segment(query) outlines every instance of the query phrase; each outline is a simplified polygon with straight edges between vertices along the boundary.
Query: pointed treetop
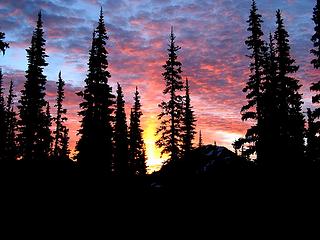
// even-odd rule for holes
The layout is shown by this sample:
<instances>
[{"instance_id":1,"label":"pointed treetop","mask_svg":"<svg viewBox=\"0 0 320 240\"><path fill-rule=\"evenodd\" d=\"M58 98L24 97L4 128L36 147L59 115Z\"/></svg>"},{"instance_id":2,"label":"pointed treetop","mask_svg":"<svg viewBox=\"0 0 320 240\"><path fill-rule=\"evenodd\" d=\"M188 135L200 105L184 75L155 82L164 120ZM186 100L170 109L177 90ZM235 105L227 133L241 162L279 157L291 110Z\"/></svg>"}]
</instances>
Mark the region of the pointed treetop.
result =
<instances>
[{"instance_id":1,"label":"pointed treetop","mask_svg":"<svg viewBox=\"0 0 320 240\"><path fill-rule=\"evenodd\" d=\"M61 79L61 69L59 72L59 76L58 74L59 79Z\"/></svg>"},{"instance_id":2,"label":"pointed treetop","mask_svg":"<svg viewBox=\"0 0 320 240\"><path fill-rule=\"evenodd\" d=\"M172 25L171 27L171 36L174 40L175 38L174 27Z\"/></svg>"},{"instance_id":3,"label":"pointed treetop","mask_svg":"<svg viewBox=\"0 0 320 240\"><path fill-rule=\"evenodd\" d=\"M119 83L118 81L117 84L117 89L118 97L122 98L123 96L122 88L120 84Z\"/></svg>"},{"instance_id":4,"label":"pointed treetop","mask_svg":"<svg viewBox=\"0 0 320 240\"><path fill-rule=\"evenodd\" d=\"M103 16L103 8L101 4L100 12L100 16Z\"/></svg>"},{"instance_id":5,"label":"pointed treetop","mask_svg":"<svg viewBox=\"0 0 320 240\"><path fill-rule=\"evenodd\" d=\"M174 33L174 28L172 25L171 28L170 37L171 43L173 43L176 37Z\"/></svg>"},{"instance_id":6,"label":"pointed treetop","mask_svg":"<svg viewBox=\"0 0 320 240\"><path fill-rule=\"evenodd\" d=\"M189 81L187 77L186 79L186 86L185 84L186 94L189 99L189 90L190 92Z\"/></svg>"},{"instance_id":7,"label":"pointed treetop","mask_svg":"<svg viewBox=\"0 0 320 240\"><path fill-rule=\"evenodd\" d=\"M98 21L98 25L95 29L97 39L99 39L98 42L99 42L98 45L103 45L107 44L104 42L110 38L107 35L107 33L105 23L103 12L102 6L101 6L99 19ZM107 54L107 52L106 50L102 52L106 52L104 53Z\"/></svg>"},{"instance_id":8,"label":"pointed treetop","mask_svg":"<svg viewBox=\"0 0 320 240\"><path fill-rule=\"evenodd\" d=\"M99 22L101 22L99 23L104 22L104 18L103 9L101 5L100 11Z\"/></svg>"},{"instance_id":9,"label":"pointed treetop","mask_svg":"<svg viewBox=\"0 0 320 240\"><path fill-rule=\"evenodd\" d=\"M36 29L34 30L34 34L38 35L39 33L38 31L42 32L41 34L43 34L43 29L42 30L43 26L42 15L42 10L39 10L38 15L38 17L36 23Z\"/></svg>"},{"instance_id":10,"label":"pointed treetop","mask_svg":"<svg viewBox=\"0 0 320 240\"><path fill-rule=\"evenodd\" d=\"M280 9L279 8L276 12L277 20L279 21L282 17L281 18L282 13Z\"/></svg>"},{"instance_id":11,"label":"pointed treetop","mask_svg":"<svg viewBox=\"0 0 320 240\"><path fill-rule=\"evenodd\" d=\"M203 144L202 133L202 132L200 129L199 136L199 142L198 147L201 148Z\"/></svg>"},{"instance_id":12,"label":"pointed treetop","mask_svg":"<svg viewBox=\"0 0 320 240\"><path fill-rule=\"evenodd\" d=\"M252 0L252 4L251 7L252 5L252 10L258 10L256 4L255 0Z\"/></svg>"},{"instance_id":13,"label":"pointed treetop","mask_svg":"<svg viewBox=\"0 0 320 240\"><path fill-rule=\"evenodd\" d=\"M275 51L274 47L275 49L274 41L275 39L272 33L270 31L269 38L269 43L268 45L270 53L272 56L272 57L276 57L273 55L275 55Z\"/></svg>"},{"instance_id":14,"label":"pointed treetop","mask_svg":"<svg viewBox=\"0 0 320 240\"><path fill-rule=\"evenodd\" d=\"M43 11L39 10L38 15L37 25L38 27L42 26L42 12Z\"/></svg>"}]
</instances>

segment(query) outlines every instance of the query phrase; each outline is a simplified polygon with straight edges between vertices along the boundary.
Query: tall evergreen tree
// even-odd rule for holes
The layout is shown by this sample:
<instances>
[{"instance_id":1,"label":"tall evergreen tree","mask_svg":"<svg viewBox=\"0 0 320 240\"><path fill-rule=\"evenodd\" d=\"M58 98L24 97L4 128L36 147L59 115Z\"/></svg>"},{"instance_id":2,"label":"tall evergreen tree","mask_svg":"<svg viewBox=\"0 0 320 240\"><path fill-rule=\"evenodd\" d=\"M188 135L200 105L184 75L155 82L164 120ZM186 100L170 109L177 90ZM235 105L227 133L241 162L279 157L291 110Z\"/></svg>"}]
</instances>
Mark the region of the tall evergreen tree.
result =
<instances>
[{"instance_id":1,"label":"tall evergreen tree","mask_svg":"<svg viewBox=\"0 0 320 240\"><path fill-rule=\"evenodd\" d=\"M1 32L0 33L0 50L3 54L4 55L5 53L5 51L8 47L9 49L9 45L8 43L4 41L5 37L5 33Z\"/></svg>"},{"instance_id":2,"label":"tall evergreen tree","mask_svg":"<svg viewBox=\"0 0 320 240\"><path fill-rule=\"evenodd\" d=\"M307 138L310 142L307 147L307 156L310 160L310 158L315 158L312 160L319 160L320 152L320 147L315 147L320 145L320 138L315 136L320 134L320 109L319 105L320 101L320 80L317 82L312 84L309 90L316 92L315 96L312 97L312 102L317 105L315 110L310 114L309 121L311 117L313 121L312 126L309 126L308 134L308 138ZM315 69L320 69L320 1L318 0L314 8L313 15L312 21L313 20L315 25L314 30L314 34L311 39L313 43L313 49L311 49L311 53L315 56L314 57L311 62ZM314 133L314 136L309 135Z\"/></svg>"},{"instance_id":3,"label":"tall evergreen tree","mask_svg":"<svg viewBox=\"0 0 320 240\"><path fill-rule=\"evenodd\" d=\"M114 140L115 144L114 161L114 170L116 175L124 176L129 174L129 163L128 156L129 158L128 147L128 131L126 119L125 108L125 103L123 94L122 89L119 83L117 85L117 95L116 104L115 119Z\"/></svg>"},{"instance_id":4,"label":"tall evergreen tree","mask_svg":"<svg viewBox=\"0 0 320 240\"><path fill-rule=\"evenodd\" d=\"M11 161L17 159L17 156L18 152L16 139L17 123L16 114L14 110L14 98L17 96L14 94L13 85L13 81L10 82L9 93L7 98L6 111L6 124L7 128L6 133L5 156L6 159Z\"/></svg>"},{"instance_id":5,"label":"tall evergreen tree","mask_svg":"<svg viewBox=\"0 0 320 240\"><path fill-rule=\"evenodd\" d=\"M62 130L63 132L61 142L61 152L60 150L61 155L60 159L65 160L70 160L69 155L70 155L69 140L70 140L69 133L69 129L65 126Z\"/></svg>"},{"instance_id":6,"label":"tall evergreen tree","mask_svg":"<svg viewBox=\"0 0 320 240\"><path fill-rule=\"evenodd\" d=\"M315 25L314 29L314 33L311 39L311 40L313 43L313 49L310 51L314 56L316 58L312 59L311 64L313 64L314 68L319 69L320 67L320 0L317 0L316 6L314 7L313 11L313 15L312 20L313 20Z\"/></svg>"},{"instance_id":7,"label":"tall evergreen tree","mask_svg":"<svg viewBox=\"0 0 320 240\"><path fill-rule=\"evenodd\" d=\"M141 110L140 95L136 87L134 98L134 105L131 111L130 118L130 124L129 141L130 145L129 150L129 165L131 174L136 175L145 175L147 171L146 162L145 145L142 134L144 133L141 127L141 123L140 119L143 114L142 114Z\"/></svg>"},{"instance_id":8,"label":"tall evergreen tree","mask_svg":"<svg viewBox=\"0 0 320 240\"><path fill-rule=\"evenodd\" d=\"M77 114L82 117L81 124L81 128L78 133L80 136L80 140L77 142L76 149L78 152L76 156L77 161L79 162L83 169L90 167L90 168L94 168L94 160L89 161L90 154L89 149L93 147L93 143L92 140L94 139L93 128L94 124L93 119L94 104L93 97L93 81L96 65L95 61L96 61L95 57L96 53L95 46L95 40L96 36L95 31L93 33L91 50L89 52L88 72L87 77L85 80L85 86L84 90L77 93L77 95L83 98L83 102L80 105L81 111Z\"/></svg>"},{"instance_id":9,"label":"tall evergreen tree","mask_svg":"<svg viewBox=\"0 0 320 240\"><path fill-rule=\"evenodd\" d=\"M68 152L68 145L69 139L68 134L68 130L64 123L68 120L67 119L66 115L68 110L63 107L63 102L65 98L64 89L65 83L61 76L61 71L60 71L58 76L57 87L57 91L56 104L54 105L57 109L56 116L53 120L54 120L56 127L53 133L55 135L54 136L53 159L59 159L64 160L69 159Z\"/></svg>"},{"instance_id":10,"label":"tall evergreen tree","mask_svg":"<svg viewBox=\"0 0 320 240\"><path fill-rule=\"evenodd\" d=\"M181 48L177 46L175 41L176 37L173 31L173 28L171 28L171 32L169 40L168 50L168 59L163 67L165 70L163 74L166 86L162 94L170 96L168 101L163 101L159 106L162 110L158 117L161 122L159 129L158 127L156 134L160 137L156 142L156 144L161 150L161 154L169 154L170 160L175 161L181 157L181 151L182 139L180 134L182 125L183 109L183 97L180 92L183 91L183 84L181 76L182 70L181 68L182 64L178 60L178 52Z\"/></svg>"},{"instance_id":11,"label":"tall evergreen tree","mask_svg":"<svg viewBox=\"0 0 320 240\"><path fill-rule=\"evenodd\" d=\"M135 123L134 108L131 108L130 114L129 133L129 172L130 175L134 175L135 173L135 151L137 149L136 138Z\"/></svg>"},{"instance_id":12,"label":"tall evergreen tree","mask_svg":"<svg viewBox=\"0 0 320 240\"><path fill-rule=\"evenodd\" d=\"M309 107L307 110L307 116L308 128L306 132L307 145L306 146L306 157L310 165L311 164L315 162L318 162L320 159L319 150L320 152L319 137L318 135L317 137L317 126L318 122L315 122L314 114L313 113Z\"/></svg>"},{"instance_id":13,"label":"tall evergreen tree","mask_svg":"<svg viewBox=\"0 0 320 240\"><path fill-rule=\"evenodd\" d=\"M46 115L45 108L47 103L45 99L45 91L46 77L43 73L43 68L48 65L45 59L47 56L45 52L45 43L42 18L40 11L38 15L37 25L33 34L30 47L27 51L28 64L28 68L26 72L26 81L24 85L24 88L21 92L20 106L18 106L20 118L19 125L19 138L20 154L23 160L37 160L48 159L48 139L50 139L50 131L48 120Z\"/></svg>"},{"instance_id":14,"label":"tall evergreen tree","mask_svg":"<svg viewBox=\"0 0 320 240\"><path fill-rule=\"evenodd\" d=\"M137 175L140 176L145 176L147 173L147 163L146 146L143 139L141 141L141 148L139 156L139 161L137 163Z\"/></svg>"},{"instance_id":15,"label":"tall evergreen tree","mask_svg":"<svg viewBox=\"0 0 320 240\"><path fill-rule=\"evenodd\" d=\"M93 37L88 66L88 73L85 81L86 85L84 90L78 94L83 98L83 102L80 105L81 110L78 114L82 117L81 128L79 131L80 138L75 149L79 152L76 157L82 169L90 173L105 174L111 174L112 168L113 145L112 144L113 131L112 124L113 120L112 113L113 113L114 95L112 95L112 88L109 86L108 81L111 76L108 70L107 71L109 64L107 59L108 53L106 49L106 41L109 39L107 35L102 9L101 9L99 21L98 25L94 32Z\"/></svg>"},{"instance_id":16,"label":"tall evergreen tree","mask_svg":"<svg viewBox=\"0 0 320 240\"><path fill-rule=\"evenodd\" d=\"M302 113L302 95L298 92L301 87L298 80L291 76L298 71L299 67L295 65L295 61L290 55L289 34L285 29L280 10L278 10L276 14L277 22L277 28L275 34L277 56L276 58L278 66L278 76L280 87L279 96L279 116L278 116L280 124L280 139L283 152L278 153L282 160L282 164L286 166L297 166L303 160L304 152L304 117Z\"/></svg>"},{"instance_id":17,"label":"tall evergreen tree","mask_svg":"<svg viewBox=\"0 0 320 240\"><path fill-rule=\"evenodd\" d=\"M44 131L50 134L45 134L46 137L44 141L45 146L45 150L46 154L50 157L52 156L53 138L51 134L52 118L50 111L50 106L49 102L47 102L46 107L46 120L45 118L46 124L45 123L46 128L44 128Z\"/></svg>"},{"instance_id":18,"label":"tall evergreen tree","mask_svg":"<svg viewBox=\"0 0 320 240\"><path fill-rule=\"evenodd\" d=\"M186 92L184 102L184 108L183 127L182 126L183 134L183 147L182 147L184 158L187 159L190 157L191 150L193 149L193 141L195 137L196 132L195 129L195 124L196 120L195 117L194 112L192 109L190 95L190 91L189 82L187 78L186 81L186 87L185 85Z\"/></svg>"},{"instance_id":19,"label":"tall evergreen tree","mask_svg":"<svg viewBox=\"0 0 320 240\"><path fill-rule=\"evenodd\" d=\"M200 149L203 145L202 132L200 129L199 136L199 141L198 146Z\"/></svg>"},{"instance_id":20,"label":"tall evergreen tree","mask_svg":"<svg viewBox=\"0 0 320 240\"><path fill-rule=\"evenodd\" d=\"M0 160L2 160L5 158L4 151L6 140L6 133L7 129L5 116L6 116L5 104L4 97L3 80L2 69L0 69Z\"/></svg>"},{"instance_id":21,"label":"tall evergreen tree","mask_svg":"<svg viewBox=\"0 0 320 240\"><path fill-rule=\"evenodd\" d=\"M280 89L279 79L277 75L278 68L276 58L276 51L272 34L270 33L269 39L269 43L262 49L264 57L263 66L264 71L263 74L263 85L262 83L263 93L261 99L262 103L261 106L261 110L262 116L260 124L261 128L260 135L260 157L258 160L259 166L266 166L271 164L276 161L277 157L275 153L281 152L282 145L278 142L280 136L279 113L279 87ZM270 151L271 148L274 151Z\"/></svg>"},{"instance_id":22,"label":"tall evergreen tree","mask_svg":"<svg viewBox=\"0 0 320 240\"><path fill-rule=\"evenodd\" d=\"M243 90L247 95L248 103L241 109L242 117L242 121L252 120L256 122L247 132L243 143L248 143L246 155L250 155L256 153L258 160L261 154L260 148L260 144L259 139L261 131L261 118L262 120L261 106L262 102L261 101L262 89L261 87L263 74L263 70L262 66L263 62L263 48L264 46L262 26L260 25L263 23L262 16L258 12L255 0L252 0L252 3L249 18L247 22L249 25L248 30L251 34L245 42L248 48L248 50L252 53L248 56L251 60L250 66L250 70L251 74L245 88Z\"/></svg>"}]
</instances>

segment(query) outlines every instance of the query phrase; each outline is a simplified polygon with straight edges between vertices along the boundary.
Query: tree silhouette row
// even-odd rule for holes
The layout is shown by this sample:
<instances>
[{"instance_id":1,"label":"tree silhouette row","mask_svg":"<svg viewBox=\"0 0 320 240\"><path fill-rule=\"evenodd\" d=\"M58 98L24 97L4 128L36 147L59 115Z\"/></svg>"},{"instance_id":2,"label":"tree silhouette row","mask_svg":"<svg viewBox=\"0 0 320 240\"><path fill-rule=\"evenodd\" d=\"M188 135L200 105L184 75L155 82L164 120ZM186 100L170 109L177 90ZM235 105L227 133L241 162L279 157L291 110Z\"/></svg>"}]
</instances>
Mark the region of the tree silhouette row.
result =
<instances>
[{"instance_id":1,"label":"tree silhouette row","mask_svg":"<svg viewBox=\"0 0 320 240\"><path fill-rule=\"evenodd\" d=\"M81 119L81 126L78 132L79 139L76 145L75 159L80 168L82 173L90 175L105 176L113 175L120 176L132 176L137 175L141 176L147 174L147 163L146 148L143 137L143 131L141 124L142 110L141 97L137 86L134 95L134 103L130 113L130 126L127 126L124 97L121 85L118 82L116 96L112 94L112 88L109 84L110 77L107 46L109 39L105 25L102 7L97 27L93 31L91 48L89 52L88 71L85 81L84 89L76 94L81 97L80 110L78 114ZM42 16L39 11L36 27L33 33L30 46L27 50L28 65L26 72L26 80L24 84L18 106L18 115L14 110L14 97L13 82L11 82L7 102L4 98L2 73L0 70L0 156L1 160L13 161L18 159L24 161L61 160L70 162L69 135L69 130L66 125L67 120L67 110L63 105L65 98L64 90L65 84L60 70L58 76L55 109L55 117L51 116L49 103L46 99L46 87L47 79L43 72L45 67L48 66L46 52ZM170 131L174 142L168 141L162 146L168 154L172 149L171 160L175 160L183 156L187 157L190 153L194 136L194 114L191 106L188 81L186 87L186 96L179 95L175 98L176 90L182 91L184 87L179 74L179 87L175 88L175 69L177 57L174 53L180 48L174 46L174 34L172 30L170 37L169 59L164 67L166 71L163 75L168 85L166 92L170 92L170 96L173 101L168 103L168 108L174 124ZM5 34L1 33L0 45L3 55L9 46L4 40Z\"/></svg>"},{"instance_id":2,"label":"tree silhouette row","mask_svg":"<svg viewBox=\"0 0 320 240\"><path fill-rule=\"evenodd\" d=\"M240 150L242 156L249 160L255 159L255 165L262 168L295 168L318 165L320 160L320 107L320 81L311 84L310 90L316 93L312 99L316 109L307 109L307 122L302 111L301 82L293 75L300 69L291 54L289 35L280 10L276 11L275 32L265 35L262 29L263 19L254 0L253 0L248 21L249 36L245 42L250 53L250 75L244 90L248 103L241 108L242 121L254 121L245 136L234 143L235 150ZM130 112L129 127L127 123L123 90L118 82L115 96L109 83L110 77L107 44L109 39L101 9L97 27L93 30L91 48L89 52L88 68L84 89L76 94L81 97L79 116L81 120L75 158L83 173L93 175L141 176L147 174L147 158L141 123L142 111L141 97L137 86L133 96L134 103ZM35 29L32 36L31 45L27 50L28 63L25 82L18 105L19 114L14 111L14 97L13 82L11 82L6 100L4 96L2 71L0 71L0 160L23 160L28 161L49 160L69 160L69 131L66 126L67 112L63 105L65 99L64 90L65 83L60 72L58 76L57 85L56 110L55 117L51 117L49 104L46 100L46 77L42 71L47 65L42 17L40 11ZM167 58L162 75L164 81L163 100L159 105L161 111L158 116L160 123L156 133L157 139L156 144L161 150L161 154L170 156L168 161L190 160L194 148L193 143L195 136L196 119L191 102L189 80L182 81L182 64L179 60L179 50L173 28L171 28L167 52ZM318 0L314 9L313 20L315 24L314 33L312 37L313 47L310 52L313 56L311 63L316 70L320 67L320 1ZM3 55L9 46L5 41L5 34L0 32L0 49ZM202 133L199 134L199 149L203 146Z\"/></svg>"},{"instance_id":3,"label":"tree silhouette row","mask_svg":"<svg viewBox=\"0 0 320 240\"><path fill-rule=\"evenodd\" d=\"M285 28L284 22L280 9L276 13L276 29L274 34L270 33L268 39L264 39L264 34L262 30L262 16L258 13L258 9L255 1L253 0L252 3L248 22L249 26L247 31L251 34L245 42L250 52L249 58L251 59L250 68L250 77L243 91L247 93L248 103L241 110L243 121L252 120L256 122L247 132L245 136L234 143L236 149L242 149L242 155L248 158L254 154L258 166L269 168L294 168L303 166L318 161L319 151L319 125L314 121L320 117L318 108L313 111L308 110L308 128L305 130L305 122L304 115L302 111L302 95L299 91L302 85L299 80L294 77L299 68L291 54L289 35ZM318 68L319 54L319 24L320 20L319 13L320 5L318 0L314 10L315 34L312 38L315 48L310 51L316 58L312 60L313 67ZM318 91L319 82L312 85L311 90ZM315 96L312 103L318 103L319 97ZM303 141L307 137L307 146Z\"/></svg>"}]
</instances>

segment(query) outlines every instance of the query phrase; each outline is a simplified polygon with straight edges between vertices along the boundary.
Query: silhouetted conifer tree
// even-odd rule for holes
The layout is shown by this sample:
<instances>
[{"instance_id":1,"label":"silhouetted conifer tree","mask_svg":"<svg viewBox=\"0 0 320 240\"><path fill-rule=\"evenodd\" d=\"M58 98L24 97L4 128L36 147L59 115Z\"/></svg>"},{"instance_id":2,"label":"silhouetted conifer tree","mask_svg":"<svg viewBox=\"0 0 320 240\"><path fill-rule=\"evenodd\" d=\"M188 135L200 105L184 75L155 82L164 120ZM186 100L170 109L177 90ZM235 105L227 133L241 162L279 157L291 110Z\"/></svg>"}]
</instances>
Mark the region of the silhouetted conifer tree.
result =
<instances>
[{"instance_id":1,"label":"silhouetted conifer tree","mask_svg":"<svg viewBox=\"0 0 320 240\"><path fill-rule=\"evenodd\" d=\"M250 77L243 91L247 93L247 97L248 101L247 105L243 106L241 110L242 116L242 121L253 120L257 122L247 131L245 139L243 139L243 144L247 144L246 152L247 156L256 153L258 159L261 153L260 140L262 112L261 113L262 95L262 88L261 88L263 73L263 52L264 42L262 38L264 34L263 35L261 24L263 23L262 16L258 12L257 6L254 0L252 2L249 19L247 22L249 25L248 30L251 34L245 42L248 48L252 53L248 56L251 60L250 67Z\"/></svg>"},{"instance_id":2,"label":"silhouetted conifer tree","mask_svg":"<svg viewBox=\"0 0 320 240\"><path fill-rule=\"evenodd\" d=\"M240 138L236 140L232 144L234 148L237 155L239 154L238 151L240 152L240 156L248 160L250 160L252 153L250 150L254 148L254 146L251 146L255 143L252 141L248 141L248 139L246 138ZM246 137L248 136L247 134Z\"/></svg>"},{"instance_id":3,"label":"silhouetted conifer tree","mask_svg":"<svg viewBox=\"0 0 320 240\"><path fill-rule=\"evenodd\" d=\"M145 175L147 171L146 170L146 161L145 146L142 134L143 134L143 129L142 131L140 119L142 115L141 109L140 96L137 87L136 89L134 99L134 105L131 111L130 117L129 148L129 165L131 174L136 175Z\"/></svg>"},{"instance_id":4,"label":"silhouetted conifer tree","mask_svg":"<svg viewBox=\"0 0 320 240\"><path fill-rule=\"evenodd\" d=\"M192 109L190 95L190 90L189 83L188 79L186 79L186 83L185 90L186 88L186 93L184 101L184 110L183 125L182 129L183 133L183 144L182 148L183 154L185 159L189 159L191 151L193 148L193 141L196 133L195 128L195 124L196 120L195 117L194 112Z\"/></svg>"},{"instance_id":5,"label":"silhouetted conifer tree","mask_svg":"<svg viewBox=\"0 0 320 240\"><path fill-rule=\"evenodd\" d=\"M1 50L4 56L5 53L5 51L8 47L9 49L9 45L8 43L4 41L5 37L5 33L1 32L0 33L0 52Z\"/></svg>"},{"instance_id":6,"label":"silhouetted conifer tree","mask_svg":"<svg viewBox=\"0 0 320 240\"><path fill-rule=\"evenodd\" d=\"M5 156L4 152L5 152L6 134L7 129L6 122L6 117L5 119L6 113L4 97L3 80L2 68L1 70L0 68L0 160L4 160Z\"/></svg>"},{"instance_id":7,"label":"silhouetted conifer tree","mask_svg":"<svg viewBox=\"0 0 320 240\"><path fill-rule=\"evenodd\" d=\"M46 115L45 108L47 103L45 99L45 91L46 77L43 73L43 68L48 65L45 59L47 56L45 53L45 43L46 41L43 37L44 34L43 29L43 23L41 17L41 12L39 12L38 17L37 25L33 34L30 47L27 51L28 64L28 68L26 72L26 81L24 85L24 89L21 92L21 97L19 108L20 119L19 124L19 138L20 154L23 160L35 160L48 159L48 139L50 139L50 132L49 123Z\"/></svg>"},{"instance_id":8,"label":"silhouetted conifer tree","mask_svg":"<svg viewBox=\"0 0 320 240\"><path fill-rule=\"evenodd\" d=\"M320 149L319 140L319 136L317 136L317 127L318 122L315 122L315 119L313 113L309 107L307 110L307 115L308 119L307 120L308 124L308 128L306 132L307 145L306 146L306 157L309 162L309 164L311 164L320 160L320 156L319 153Z\"/></svg>"},{"instance_id":9,"label":"silhouetted conifer tree","mask_svg":"<svg viewBox=\"0 0 320 240\"><path fill-rule=\"evenodd\" d=\"M263 66L264 70L263 77L263 82L262 86L263 90L262 99L261 109L262 117L260 123L261 127L260 134L260 157L261 158L257 159L260 166L264 166L271 165L278 161L276 153L280 152L282 147L279 141L280 134L279 115L279 90L280 86L279 83L279 79L277 76L277 72L278 68L276 58L276 51L272 34L270 32L269 40L269 44L262 49L264 57ZM270 151L271 148L274 151Z\"/></svg>"},{"instance_id":10,"label":"silhouetted conifer tree","mask_svg":"<svg viewBox=\"0 0 320 240\"><path fill-rule=\"evenodd\" d=\"M304 154L304 117L302 113L302 95L298 92L301 86L298 80L291 76L292 74L298 71L299 67L295 65L295 61L290 55L289 34L285 29L280 10L278 10L276 15L277 19L277 28L275 34L277 56L276 58L278 66L278 75L280 88L279 93L279 114L278 116L280 124L280 139L282 152L278 153L283 162L281 162L287 166L296 166L303 160Z\"/></svg>"},{"instance_id":11,"label":"silhouetted conifer tree","mask_svg":"<svg viewBox=\"0 0 320 240\"><path fill-rule=\"evenodd\" d=\"M57 109L56 116L53 120L54 120L56 127L53 133L55 135L54 136L53 158L58 159L65 160L69 159L69 148L68 150L69 143L68 130L64 123L68 120L67 119L66 115L68 110L63 107L63 102L65 97L64 90L65 83L61 76L61 70L59 73L57 85L57 91L56 104L54 105Z\"/></svg>"},{"instance_id":12,"label":"silhouetted conifer tree","mask_svg":"<svg viewBox=\"0 0 320 240\"><path fill-rule=\"evenodd\" d=\"M313 50L312 48L310 52L314 55L315 58L310 62L315 66L313 67L317 69L320 68L320 1L318 0L317 1L316 5L313 10L313 15L312 20L313 20L315 25L314 29L314 33L311 39L311 40L313 43Z\"/></svg>"},{"instance_id":13,"label":"silhouetted conifer tree","mask_svg":"<svg viewBox=\"0 0 320 240\"><path fill-rule=\"evenodd\" d=\"M203 145L202 132L200 129L199 136L199 141L198 146L200 149Z\"/></svg>"},{"instance_id":14,"label":"silhouetted conifer tree","mask_svg":"<svg viewBox=\"0 0 320 240\"><path fill-rule=\"evenodd\" d=\"M112 95L112 88L108 85L108 80L111 76L108 70L108 61L107 59L108 53L106 49L106 41L109 39L107 35L102 9L101 9L99 21L98 25L94 32L93 37L88 66L88 73L85 81L86 85L84 90L78 94L83 98L83 102L79 104L82 110L78 113L82 117L81 128L79 131L80 138L75 149L79 152L76 157L82 169L89 173L100 174L111 174L112 168L113 145L112 143L113 131L112 124L113 120L112 113L113 113L114 95Z\"/></svg>"},{"instance_id":15,"label":"silhouetted conifer tree","mask_svg":"<svg viewBox=\"0 0 320 240\"><path fill-rule=\"evenodd\" d=\"M137 175L142 176L146 175L147 173L147 163L146 165L147 159L146 150L146 146L144 142L143 137L141 140L141 144L142 148L141 148L137 164Z\"/></svg>"},{"instance_id":16,"label":"silhouetted conifer tree","mask_svg":"<svg viewBox=\"0 0 320 240\"><path fill-rule=\"evenodd\" d=\"M134 108L131 108L130 115L129 132L129 171L131 175L134 175L135 170L134 161L133 159L135 158L136 140L135 141L136 136L135 129L135 123Z\"/></svg>"},{"instance_id":17,"label":"silhouetted conifer tree","mask_svg":"<svg viewBox=\"0 0 320 240\"><path fill-rule=\"evenodd\" d=\"M158 128L156 133L160 138L156 141L156 145L161 149L161 154L169 154L170 160L175 161L181 157L181 149L182 141L181 130L183 118L183 96L181 96L181 91L183 91L183 84L181 76L182 71L181 68L182 64L178 60L178 52L181 48L177 46L175 41L176 37L174 34L172 27L169 42L168 55L168 59L163 67L165 70L163 74L166 86L162 94L170 96L168 101L163 101L159 106L163 111L158 115L158 119L161 120L160 127Z\"/></svg>"},{"instance_id":18,"label":"silhouetted conifer tree","mask_svg":"<svg viewBox=\"0 0 320 240\"><path fill-rule=\"evenodd\" d=\"M16 114L14 110L14 98L17 96L14 94L13 87L13 81L10 81L9 93L7 98L6 111L6 126L7 128L6 133L5 154L5 159L10 161L18 159L17 158L17 156L18 152L16 139L17 123Z\"/></svg>"},{"instance_id":19,"label":"silhouetted conifer tree","mask_svg":"<svg viewBox=\"0 0 320 240\"><path fill-rule=\"evenodd\" d=\"M126 119L125 108L125 103L123 94L122 89L119 83L117 85L117 94L116 105L115 118L114 141L115 145L114 160L114 170L116 175L124 176L129 174L129 169L128 138L128 131Z\"/></svg>"},{"instance_id":20,"label":"silhouetted conifer tree","mask_svg":"<svg viewBox=\"0 0 320 240\"><path fill-rule=\"evenodd\" d=\"M62 155L61 159L64 160L70 160L69 155L70 155L69 142L70 139L69 134L69 129L66 127L64 127L63 130L63 132L61 144L61 157Z\"/></svg>"},{"instance_id":21,"label":"silhouetted conifer tree","mask_svg":"<svg viewBox=\"0 0 320 240\"><path fill-rule=\"evenodd\" d=\"M311 114L308 109L309 116L308 121L311 125L308 130L308 135L307 156L309 159L314 161L319 160L320 152L320 139L315 135L320 135L320 120L319 122L320 114L320 109L319 105L320 101L320 80L312 85L309 90L316 92L316 95L312 97L312 102L318 105L315 110ZM316 70L320 68L320 1L318 0L314 8L312 21L313 19L315 26L314 30L314 34L311 39L313 43L313 49L311 49L311 52L314 56L314 60L313 58L311 62ZM314 136L311 136L312 133ZM312 122L310 122L311 120L312 118Z\"/></svg>"},{"instance_id":22,"label":"silhouetted conifer tree","mask_svg":"<svg viewBox=\"0 0 320 240\"><path fill-rule=\"evenodd\" d=\"M46 125L45 123L46 128L44 130L50 134L46 134L47 138L44 140L46 148L46 152L50 158L52 156L53 138L51 135L52 117L50 111L50 106L49 102L47 102L46 107Z\"/></svg>"}]
</instances>

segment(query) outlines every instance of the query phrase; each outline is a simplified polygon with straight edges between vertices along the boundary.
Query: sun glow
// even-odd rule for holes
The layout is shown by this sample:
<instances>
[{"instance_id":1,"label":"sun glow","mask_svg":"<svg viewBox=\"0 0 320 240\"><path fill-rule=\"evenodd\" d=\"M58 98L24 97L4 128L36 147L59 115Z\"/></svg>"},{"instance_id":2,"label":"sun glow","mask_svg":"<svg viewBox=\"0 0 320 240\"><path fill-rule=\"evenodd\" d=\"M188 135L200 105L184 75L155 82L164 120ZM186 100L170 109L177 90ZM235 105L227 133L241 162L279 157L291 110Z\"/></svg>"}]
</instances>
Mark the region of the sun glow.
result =
<instances>
[{"instance_id":1,"label":"sun glow","mask_svg":"<svg viewBox=\"0 0 320 240\"><path fill-rule=\"evenodd\" d=\"M156 143L157 138L155 135L156 130L157 126L157 118L154 116L152 116L147 119L146 120L144 126L144 132L143 137L145 142L146 148L146 152L148 159L147 163L148 167L148 172L151 173L160 169L162 165L162 163L166 160L166 156L161 157L160 149L156 147L155 141Z\"/></svg>"},{"instance_id":2,"label":"sun glow","mask_svg":"<svg viewBox=\"0 0 320 240\"><path fill-rule=\"evenodd\" d=\"M224 146L230 149L230 150L234 150L233 149L232 143L236 140L242 137L244 135L240 133L236 133L224 131L216 131L216 136L217 136L219 140L219 144Z\"/></svg>"}]
</instances>

